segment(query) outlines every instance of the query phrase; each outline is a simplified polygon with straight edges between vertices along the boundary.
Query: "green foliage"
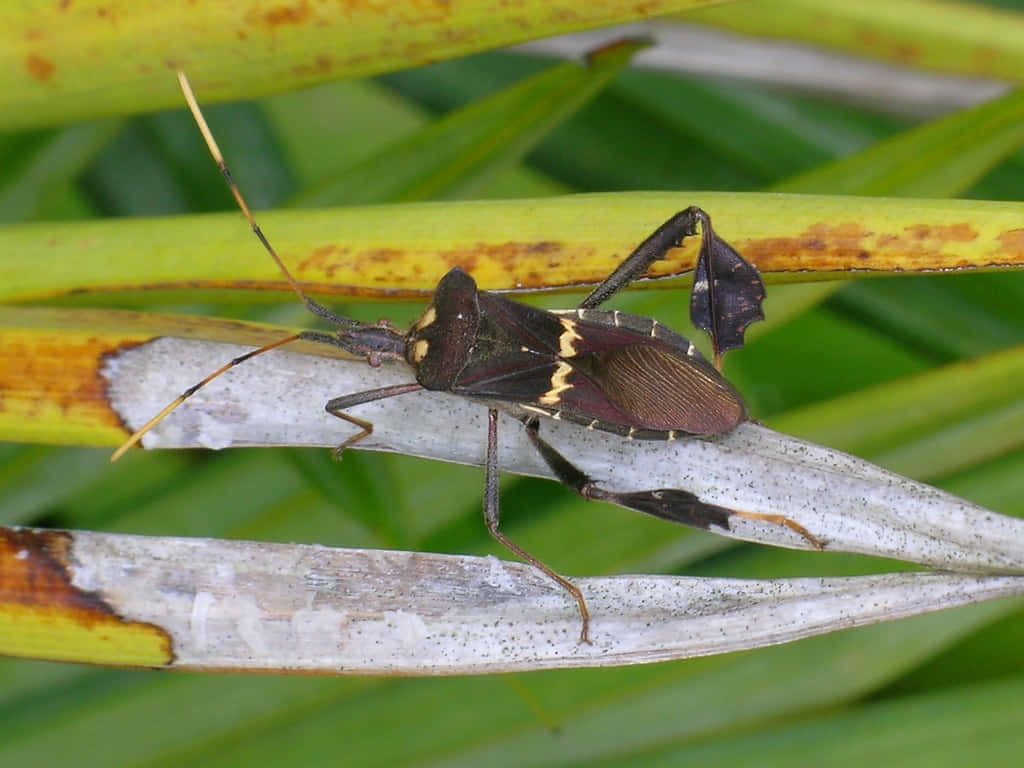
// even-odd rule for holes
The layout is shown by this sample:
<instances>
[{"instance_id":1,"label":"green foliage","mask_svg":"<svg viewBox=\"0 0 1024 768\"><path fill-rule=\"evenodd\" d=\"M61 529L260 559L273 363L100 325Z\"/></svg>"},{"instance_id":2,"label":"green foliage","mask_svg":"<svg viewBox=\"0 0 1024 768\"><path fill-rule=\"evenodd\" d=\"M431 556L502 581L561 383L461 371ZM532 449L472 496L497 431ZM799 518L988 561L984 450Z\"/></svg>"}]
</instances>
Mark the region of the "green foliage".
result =
<instances>
[{"instance_id":1,"label":"green foliage","mask_svg":"<svg viewBox=\"0 0 1024 768\"><path fill-rule=\"evenodd\" d=\"M995 604L863 629L757 652L648 667L447 680L360 680L161 675L11 661L0 662L0 763L46 766L73 754L78 764L440 764L579 765L657 762L698 766L771 760L780 765L819 765L835 748L851 763L865 746L878 765L951 764L951 746L965 762L1018 760L1019 700L1024 671L1019 645L1024 616L1013 604ZM356 454L333 466L325 451L282 450L183 455L136 452L110 467L105 451L4 446L0 466L0 521L166 535L216 536L498 554L480 521L481 471L396 456ZM1019 430L1020 392L996 393L968 413L954 409L906 426L884 446L861 435L844 446L842 428L869 418L878 403L902 402L884 386L914 387L917 375L1024 342L1022 274L890 278L851 284L788 322L773 321L747 349L730 356L731 373L759 418L795 423L809 438L827 427L837 448L856 447L875 460L935 439L936 432L971 428L971 442L999 446L921 475L1002 513L1020 514L1024 453L996 414L1010 408ZM862 147L890 138L903 127L890 117L747 86L716 85L630 71L550 135L518 166L491 168L474 195L489 196L637 188L751 190L774 185L860 147L824 136L856 136ZM466 104L541 68L529 59L495 53L394 75L380 81L328 85L259 103L211 108L207 116L251 202L271 207L328 184L433 120L432 112ZM0 203L23 187L31 198L3 206L27 218L152 214L232 208L188 119L180 112L132 119L97 155L96 132L73 127L43 135L3 137L0 158L23 152L21 163L0 163ZM584 575L651 569L744 577L862 573L893 566L858 558L763 550L576 499L558 485L518 479L506 481L503 513L509 535L565 573ZM1024 180L1024 156L1018 151L960 171L956 188L975 197L1017 200ZM644 292L618 303L686 330L685 303L674 292ZM943 372L950 400L975 385L972 365ZM359 317L406 316L416 309L359 306ZM930 153L929 172L958 160L953 146ZM826 420L805 416L811 404L834 405ZM39 161L57 175L28 186ZM53 163L51 149L67 139L74 149ZM265 307L242 310L253 318L269 318Z\"/></svg>"}]
</instances>

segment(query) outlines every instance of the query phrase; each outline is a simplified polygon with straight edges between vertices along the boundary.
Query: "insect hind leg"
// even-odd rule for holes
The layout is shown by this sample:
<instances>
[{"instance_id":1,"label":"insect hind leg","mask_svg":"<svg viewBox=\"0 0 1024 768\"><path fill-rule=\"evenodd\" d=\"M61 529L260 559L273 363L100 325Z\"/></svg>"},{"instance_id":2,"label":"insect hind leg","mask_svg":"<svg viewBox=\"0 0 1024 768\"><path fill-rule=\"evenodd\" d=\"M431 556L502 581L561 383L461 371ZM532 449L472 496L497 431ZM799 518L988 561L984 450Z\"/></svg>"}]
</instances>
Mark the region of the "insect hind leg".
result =
<instances>
[{"instance_id":1,"label":"insect hind leg","mask_svg":"<svg viewBox=\"0 0 1024 768\"><path fill-rule=\"evenodd\" d=\"M646 239L579 305L581 309L594 309L647 272L653 263L665 258L669 250L680 245L685 238L696 234L696 222L705 220L707 216L701 209L692 206L677 213L659 227Z\"/></svg>"},{"instance_id":2,"label":"insect hind leg","mask_svg":"<svg viewBox=\"0 0 1024 768\"><path fill-rule=\"evenodd\" d=\"M729 530L729 517L733 514L731 510L702 502L694 494L676 489L659 489L631 492L613 492L598 486L593 479L573 464L553 447L539 436L539 421L534 417L523 419L529 439L559 480L587 500L596 500L609 502L673 522L707 530L712 525Z\"/></svg>"},{"instance_id":3,"label":"insect hind leg","mask_svg":"<svg viewBox=\"0 0 1024 768\"><path fill-rule=\"evenodd\" d=\"M539 436L539 420L535 417L527 417L523 419L529 439L558 479L587 500L605 501L669 521L705 530L715 527L731 531L730 518L737 517L784 526L803 537L814 549L823 550L825 545L798 523L784 516L744 512L701 501L695 494L683 490L667 488L630 492L614 492L600 487L587 475Z\"/></svg>"}]
</instances>

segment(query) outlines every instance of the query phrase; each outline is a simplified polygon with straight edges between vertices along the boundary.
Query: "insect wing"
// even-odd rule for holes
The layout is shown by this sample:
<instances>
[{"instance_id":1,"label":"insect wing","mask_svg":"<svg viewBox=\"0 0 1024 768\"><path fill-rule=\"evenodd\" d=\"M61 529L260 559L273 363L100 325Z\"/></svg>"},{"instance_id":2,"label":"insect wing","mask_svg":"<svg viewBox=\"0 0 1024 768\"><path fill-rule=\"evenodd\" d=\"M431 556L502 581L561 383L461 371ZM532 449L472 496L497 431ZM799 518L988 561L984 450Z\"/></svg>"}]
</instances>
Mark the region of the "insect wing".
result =
<instances>
[{"instance_id":1,"label":"insect wing","mask_svg":"<svg viewBox=\"0 0 1024 768\"><path fill-rule=\"evenodd\" d=\"M559 356L567 322L554 313L519 303L490 292L479 292L478 297L481 317L476 344L479 353L488 356L494 349L535 356L545 356L552 359Z\"/></svg>"},{"instance_id":2,"label":"insect wing","mask_svg":"<svg viewBox=\"0 0 1024 768\"><path fill-rule=\"evenodd\" d=\"M479 294L481 314L476 347L451 390L457 394L514 403L600 429L640 437L665 437L669 431L701 435L717 434L729 430L746 417L742 399L721 375L683 338L647 320L620 313L584 310L574 313L552 313L522 305L493 294Z\"/></svg>"},{"instance_id":3,"label":"insect wing","mask_svg":"<svg viewBox=\"0 0 1024 768\"><path fill-rule=\"evenodd\" d=\"M627 423L650 430L677 431L698 435L709 435L729 431L745 418L745 408L742 400L732 387L703 360L697 360L681 351L647 342L622 346L606 351L578 356L571 361L575 370L598 384L605 397L627 416ZM567 390L562 394L567 406L575 405L572 390ZM578 381L578 376L569 376L569 383Z\"/></svg>"},{"instance_id":4,"label":"insect wing","mask_svg":"<svg viewBox=\"0 0 1024 768\"><path fill-rule=\"evenodd\" d=\"M558 317L548 312L511 301L495 294L480 291L478 295L479 319L472 351L465 360L451 391L465 396L510 401L533 402L549 390L551 380L559 364L559 340L565 329Z\"/></svg>"}]
</instances>

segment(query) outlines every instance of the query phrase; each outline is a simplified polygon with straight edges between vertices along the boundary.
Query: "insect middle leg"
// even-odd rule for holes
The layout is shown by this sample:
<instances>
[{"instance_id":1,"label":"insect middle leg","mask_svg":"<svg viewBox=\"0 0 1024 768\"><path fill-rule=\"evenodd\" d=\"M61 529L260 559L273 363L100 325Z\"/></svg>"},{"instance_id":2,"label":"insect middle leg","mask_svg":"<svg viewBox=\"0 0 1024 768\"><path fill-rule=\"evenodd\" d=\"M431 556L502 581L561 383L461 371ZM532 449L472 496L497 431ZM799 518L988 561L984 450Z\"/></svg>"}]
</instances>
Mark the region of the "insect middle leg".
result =
<instances>
[{"instance_id":1,"label":"insect middle leg","mask_svg":"<svg viewBox=\"0 0 1024 768\"><path fill-rule=\"evenodd\" d=\"M488 436L485 474L484 516L489 531L493 538L525 561L541 571L557 583L576 600L582 622L579 642L590 644L589 633L590 613L581 590L574 584L505 536L500 530L499 468L497 450L497 434L498 412L491 408L488 413Z\"/></svg>"}]
</instances>

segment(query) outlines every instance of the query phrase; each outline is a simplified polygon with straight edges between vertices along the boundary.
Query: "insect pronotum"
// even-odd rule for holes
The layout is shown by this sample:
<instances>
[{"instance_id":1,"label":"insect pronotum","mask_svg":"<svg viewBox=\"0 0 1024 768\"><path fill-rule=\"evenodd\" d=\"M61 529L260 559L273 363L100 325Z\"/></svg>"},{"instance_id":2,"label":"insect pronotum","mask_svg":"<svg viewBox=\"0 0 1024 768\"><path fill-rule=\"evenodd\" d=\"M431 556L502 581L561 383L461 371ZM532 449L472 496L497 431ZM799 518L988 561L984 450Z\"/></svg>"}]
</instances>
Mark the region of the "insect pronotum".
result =
<instances>
[{"instance_id":1,"label":"insect pronotum","mask_svg":"<svg viewBox=\"0 0 1024 768\"><path fill-rule=\"evenodd\" d=\"M339 396L326 403L327 412L354 425L359 431L334 449L335 457L372 433L373 424L346 412L363 403L424 390L440 390L479 400L488 407L488 434L485 467L484 515L489 532L500 543L558 583L576 601L581 618L580 642L589 642L590 613L580 588L506 537L500 530L498 439L498 408L513 414L523 421L528 437L558 479L586 499L603 500L689 526L729 528L729 517L737 516L786 526L820 548L821 544L799 524L783 516L746 512L705 503L692 493L678 489L615 492L599 486L540 436L540 416L566 420L633 439L674 439L726 433L747 418L744 399L688 340L651 319L595 308L648 270L651 264L701 229L702 243L691 306L694 323L712 333L717 363L723 351L742 346L745 327L761 316L764 289L757 271L716 234L706 213L695 206L679 212L658 228L575 310L547 312L478 289L474 280L457 266L441 279L427 308L406 334L385 321L368 325L340 316L307 296L260 229L232 177L183 72L178 77L192 114L243 215L290 285L309 310L336 327L335 332L302 331L235 358L190 387L126 440L111 457L116 460L184 401L215 378L248 359L299 340L329 344L376 365L385 360L403 361L413 367L416 381Z\"/></svg>"}]
</instances>

